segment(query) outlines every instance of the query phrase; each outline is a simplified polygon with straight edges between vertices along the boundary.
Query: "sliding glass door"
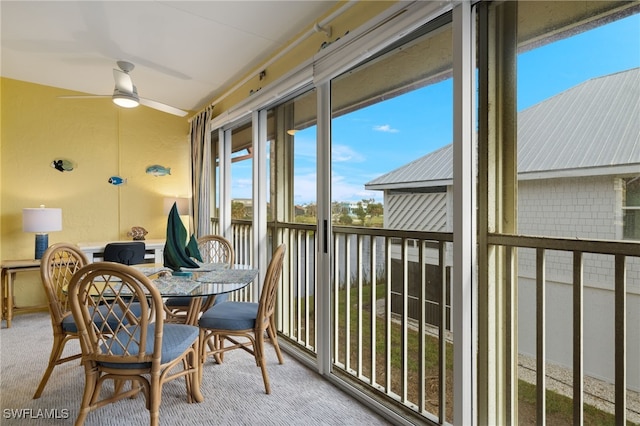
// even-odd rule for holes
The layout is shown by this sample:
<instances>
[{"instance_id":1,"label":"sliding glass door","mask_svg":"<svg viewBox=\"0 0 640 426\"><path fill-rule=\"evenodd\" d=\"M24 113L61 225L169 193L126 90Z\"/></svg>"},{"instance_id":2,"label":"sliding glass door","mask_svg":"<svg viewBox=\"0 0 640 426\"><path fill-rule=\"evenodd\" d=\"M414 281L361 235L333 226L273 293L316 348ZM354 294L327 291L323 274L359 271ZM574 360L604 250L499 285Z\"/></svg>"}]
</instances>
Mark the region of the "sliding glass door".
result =
<instances>
[{"instance_id":1,"label":"sliding glass door","mask_svg":"<svg viewBox=\"0 0 640 426\"><path fill-rule=\"evenodd\" d=\"M361 382L366 382L371 390L398 400L403 404L451 421L453 412L452 383L451 294L450 283L452 262L447 233L452 231L453 159L452 155L453 129L452 28L447 14L399 41L371 59L331 81L331 215L333 235L332 297L333 303L332 332L334 368Z\"/></svg>"}]
</instances>

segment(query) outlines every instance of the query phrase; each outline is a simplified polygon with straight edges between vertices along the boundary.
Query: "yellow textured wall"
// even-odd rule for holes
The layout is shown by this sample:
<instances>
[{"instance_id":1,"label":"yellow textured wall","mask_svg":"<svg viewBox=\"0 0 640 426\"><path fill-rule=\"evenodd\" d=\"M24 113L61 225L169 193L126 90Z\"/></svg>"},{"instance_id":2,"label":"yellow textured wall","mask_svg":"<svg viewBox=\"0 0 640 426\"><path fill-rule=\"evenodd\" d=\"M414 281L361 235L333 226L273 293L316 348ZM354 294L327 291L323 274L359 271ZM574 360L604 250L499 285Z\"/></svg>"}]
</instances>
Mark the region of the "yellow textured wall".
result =
<instances>
[{"instance_id":1,"label":"yellow textured wall","mask_svg":"<svg viewBox=\"0 0 640 426\"><path fill-rule=\"evenodd\" d=\"M190 195L188 127L188 120L141 107L131 110L117 108L107 99L83 100L63 100L56 97L75 93L60 89L1 78L0 124L1 128L0 151L0 258L4 260L33 258L34 235L22 232L21 213L23 207L36 207L42 204L63 209L63 231L49 234L49 242L88 242L127 239L126 234L132 226L144 226L149 232L148 239L164 238L166 219L162 212L163 196L186 196ZM323 41L333 42L393 5L396 1L356 2L328 25L332 27L332 37L327 37L322 33L314 33L266 69L266 78L261 81L256 73L241 77L227 88L221 89L222 94L243 80L249 79L223 99L212 99L216 104L213 115L220 114L249 96L249 92L267 86L318 52ZM36 273L19 275L16 284L16 302L20 305L45 302ZM60 173L48 165L59 157L71 160L78 166L73 172ZM171 167L171 176L155 177L145 173L146 166L153 164ZM115 187L107 183L108 177L118 175L128 179L126 186ZM322 16L312 22L295 40L326 17ZM340 2L334 10L343 6L348 2Z\"/></svg>"},{"instance_id":2,"label":"yellow textured wall","mask_svg":"<svg viewBox=\"0 0 640 426\"><path fill-rule=\"evenodd\" d=\"M134 226L142 226L149 231L148 239L165 237L166 217L163 212L163 197L168 196L188 196L190 192L189 144L188 139L189 125L187 119L156 111L142 106L131 110L117 107L108 99L58 99L62 95L77 94L65 90L3 78L1 82L0 217L0 255L3 260L34 258L34 234L22 232L22 208L42 205L63 209L63 231L49 233L49 244L63 241L75 243L129 239L126 234ZM16 283L16 304L21 305L45 301L37 274L19 274ZM49 165L55 159L69 159L77 166L70 172L60 172ZM154 163L171 168L171 175L157 177L146 173L146 168ZM125 185L113 186L107 182L112 175L128 179Z\"/></svg>"}]
</instances>

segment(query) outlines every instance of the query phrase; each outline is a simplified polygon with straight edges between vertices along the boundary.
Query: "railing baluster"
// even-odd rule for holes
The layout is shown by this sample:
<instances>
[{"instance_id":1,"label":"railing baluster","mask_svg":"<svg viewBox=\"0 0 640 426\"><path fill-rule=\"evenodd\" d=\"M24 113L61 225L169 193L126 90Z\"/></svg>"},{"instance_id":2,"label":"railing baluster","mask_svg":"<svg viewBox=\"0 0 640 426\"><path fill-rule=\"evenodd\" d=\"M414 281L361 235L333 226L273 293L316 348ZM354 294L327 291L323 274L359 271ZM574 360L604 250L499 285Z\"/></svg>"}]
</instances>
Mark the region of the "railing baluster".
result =
<instances>
[{"instance_id":1,"label":"railing baluster","mask_svg":"<svg viewBox=\"0 0 640 426\"><path fill-rule=\"evenodd\" d=\"M316 265L318 265L318 258L319 250L314 249L316 247L320 248L319 243L315 237L317 234L314 229L310 231L308 231L310 239L314 241L312 247L314 247L313 254L313 267L310 273L313 278L313 284L312 282L314 296L313 313L312 317L314 333L313 337L314 345L313 343L314 352L317 353L318 343L318 322L318 310L317 308L319 287L318 284L318 277Z\"/></svg>"},{"instance_id":2,"label":"railing baluster","mask_svg":"<svg viewBox=\"0 0 640 426\"><path fill-rule=\"evenodd\" d=\"M407 400L407 385L408 363L408 312L409 308L408 303L409 298L408 271L408 240L403 237L402 248L402 265L403 269L402 274L403 283L402 296L402 358L402 378L401 400L406 403Z\"/></svg>"},{"instance_id":3,"label":"railing baluster","mask_svg":"<svg viewBox=\"0 0 640 426\"><path fill-rule=\"evenodd\" d=\"M294 334L298 342L302 342L303 340L301 335L302 317L301 311L303 282L302 271L302 253L301 234L299 230L294 230L294 238L297 245L298 254L295 259L296 271L296 280L293 284L295 287L295 322L296 326Z\"/></svg>"},{"instance_id":4,"label":"railing baluster","mask_svg":"<svg viewBox=\"0 0 640 426\"><path fill-rule=\"evenodd\" d=\"M248 235L247 239L249 242L247 248L248 258L248 262L245 263L247 264L253 264L254 258L252 249L254 240L253 239L253 235L251 232L251 228L248 224L246 227L245 225L245 231Z\"/></svg>"},{"instance_id":5,"label":"railing baluster","mask_svg":"<svg viewBox=\"0 0 640 426\"><path fill-rule=\"evenodd\" d=\"M583 253L578 251L574 251L573 256L573 423L579 425L583 425L583 320Z\"/></svg>"},{"instance_id":6,"label":"railing baluster","mask_svg":"<svg viewBox=\"0 0 640 426\"><path fill-rule=\"evenodd\" d=\"M339 295L340 293L339 288L340 284L339 273L340 258L339 241L343 236L342 234L335 234L333 241L334 264L333 277L333 310L332 314L334 327L333 334L333 340L334 342L333 347L334 355L333 353L334 362L339 363L340 334L339 331Z\"/></svg>"},{"instance_id":7,"label":"railing baluster","mask_svg":"<svg viewBox=\"0 0 640 426\"><path fill-rule=\"evenodd\" d=\"M307 347L310 345L310 306L309 301L311 292L310 289L311 284L310 279L309 263L308 260L306 265L302 265L304 268L305 276L303 288L304 293L305 309L304 323L305 331L305 343ZM310 256L310 243L309 232L301 230L300 232L304 233L305 248L304 252L304 258L309 260ZM315 294L315 291L312 293Z\"/></svg>"},{"instance_id":8,"label":"railing baluster","mask_svg":"<svg viewBox=\"0 0 640 426\"><path fill-rule=\"evenodd\" d=\"M243 251L245 255L245 259L247 264L251 264L253 260L251 254L251 245L252 239L251 234L248 227L244 226L246 227L243 227L243 231L245 235L245 242L244 249Z\"/></svg>"},{"instance_id":9,"label":"railing baluster","mask_svg":"<svg viewBox=\"0 0 640 426\"><path fill-rule=\"evenodd\" d=\"M292 267L289 272L288 293L288 299L286 302L288 306L288 317L290 337L295 339L298 335L295 318L296 320L296 300L294 288L297 282L295 275L296 273L296 268ZM296 230L291 230L286 233L288 237L287 240L289 245L293 245L296 241ZM288 263L292 266L297 265L297 258L300 256L288 256L292 260ZM299 246L296 246L296 251L299 250Z\"/></svg>"},{"instance_id":10,"label":"railing baluster","mask_svg":"<svg viewBox=\"0 0 640 426\"><path fill-rule=\"evenodd\" d=\"M438 415L440 425L446 422L446 378L447 374L446 367L446 358L447 354L446 341L447 308L446 304L447 296L446 259L446 246L444 241L440 241L438 247L438 255L441 277L441 287L439 305L440 309L439 314L440 314L438 343L439 347L439 393L438 397L439 405L439 410Z\"/></svg>"},{"instance_id":11,"label":"railing baluster","mask_svg":"<svg viewBox=\"0 0 640 426\"><path fill-rule=\"evenodd\" d=\"M391 246L392 248L391 238L387 238L385 241L386 278L385 291L385 348L386 351L385 356L385 391L388 395L392 390L391 385L392 382L391 377L391 348L392 344L391 335L391 294Z\"/></svg>"},{"instance_id":12,"label":"railing baluster","mask_svg":"<svg viewBox=\"0 0 640 426\"><path fill-rule=\"evenodd\" d=\"M425 327L427 319L426 316L426 301L427 297L426 288L427 283L425 258L424 253L426 243L422 240L415 240L419 251L418 256L418 261L421 266L421 284L419 294L419 325L418 329L419 347L419 362L418 371L419 377L418 404L419 412L425 412L425 405L426 393L425 389L426 383L426 368L425 364L426 350L426 331Z\"/></svg>"},{"instance_id":13,"label":"railing baluster","mask_svg":"<svg viewBox=\"0 0 640 426\"><path fill-rule=\"evenodd\" d=\"M363 351L362 332L362 313L363 269L362 247L363 243L363 235L357 235L356 258L357 263L356 268L357 295L356 310L357 340L357 373L358 377L362 377L363 373L362 362Z\"/></svg>"},{"instance_id":14,"label":"railing baluster","mask_svg":"<svg viewBox=\"0 0 640 426\"><path fill-rule=\"evenodd\" d=\"M290 298L290 279L283 279L281 285L279 294L280 302L278 305L278 311L279 315L278 322L280 324L281 330L287 337L291 337L292 333L291 331L290 318L289 305L288 301ZM282 230L279 230L278 235L272 235L275 241L277 237L281 241L289 243L284 237ZM290 250L287 250L286 256L290 258ZM285 271L288 275L291 272ZM283 270L283 276L285 273Z\"/></svg>"},{"instance_id":15,"label":"railing baluster","mask_svg":"<svg viewBox=\"0 0 640 426\"><path fill-rule=\"evenodd\" d=\"M626 425L626 342L626 276L625 255L615 255L615 322L614 326L615 340L615 424L622 426Z\"/></svg>"},{"instance_id":16,"label":"railing baluster","mask_svg":"<svg viewBox=\"0 0 640 426\"><path fill-rule=\"evenodd\" d=\"M371 357L370 361L371 367L371 383L374 387L377 383L377 371L376 364L377 354L376 350L377 328L376 326L377 322L377 272L376 268L377 262L376 237L372 236L370 239L370 254L371 276L371 289L370 300L371 310L370 319L371 337L370 341L371 353Z\"/></svg>"},{"instance_id":17,"label":"railing baluster","mask_svg":"<svg viewBox=\"0 0 640 426\"><path fill-rule=\"evenodd\" d=\"M517 353L517 302L516 269L516 248L508 245L505 249L505 260L506 266L505 275L505 307L504 311L505 329L505 355L506 359L505 378L505 392L512 397L506 398L506 424L513 424L517 418Z\"/></svg>"},{"instance_id":18,"label":"railing baluster","mask_svg":"<svg viewBox=\"0 0 640 426\"><path fill-rule=\"evenodd\" d=\"M546 423L546 360L545 356L546 346L545 290L546 274L545 259L545 250L539 247L536 251L536 386L536 424L544 426Z\"/></svg>"},{"instance_id":19,"label":"railing baluster","mask_svg":"<svg viewBox=\"0 0 640 426\"><path fill-rule=\"evenodd\" d=\"M345 342L345 351L346 355L345 360L345 369L350 372L351 368L351 315L350 311L351 301L351 247L351 242L348 234L345 238L345 260L346 258L345 267L345 333L346 337Z\"/></svg>"}]
</instances>

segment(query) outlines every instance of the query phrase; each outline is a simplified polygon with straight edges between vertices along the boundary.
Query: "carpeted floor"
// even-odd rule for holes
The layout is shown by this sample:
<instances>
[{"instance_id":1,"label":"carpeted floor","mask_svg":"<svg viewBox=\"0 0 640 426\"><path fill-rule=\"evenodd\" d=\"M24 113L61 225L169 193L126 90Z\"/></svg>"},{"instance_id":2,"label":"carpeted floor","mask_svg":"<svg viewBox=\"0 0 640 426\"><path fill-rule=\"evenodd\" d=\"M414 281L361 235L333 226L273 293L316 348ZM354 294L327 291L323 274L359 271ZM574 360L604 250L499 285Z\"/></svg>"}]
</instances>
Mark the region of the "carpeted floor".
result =
<instances>
[{"instance_id":1,"label":"carpeted floor","mask_svg":"<svg viewBox=\"0 0 640 426\"><path fill-rule=\"evenodd\" d=\"M265 395L260 370L250 355L242 351L228 353L222 366L210 360L205 364L202 391L206 401L198 404L187 404L183 379L179 379L164 385L160 414L161 424L260 425L386 425L386 421L286 354L284 365L278 365L273 348L269 345L267 351L272 393ZM10 329L3 328L0 332L0 406L2 410L1 425L30 425L71 424L75 421L84 384L84 374L79 362L71 362L56 367L40 399L33 400L32 396L41 378L51 349L52 335L48 313L23 314L15 318ZM141 395L140 396L103 407L89 414L85 425L147 425L150 420ZM71 342L68 349L78 350L77 342Z\"/></svg>"}]
</instances>

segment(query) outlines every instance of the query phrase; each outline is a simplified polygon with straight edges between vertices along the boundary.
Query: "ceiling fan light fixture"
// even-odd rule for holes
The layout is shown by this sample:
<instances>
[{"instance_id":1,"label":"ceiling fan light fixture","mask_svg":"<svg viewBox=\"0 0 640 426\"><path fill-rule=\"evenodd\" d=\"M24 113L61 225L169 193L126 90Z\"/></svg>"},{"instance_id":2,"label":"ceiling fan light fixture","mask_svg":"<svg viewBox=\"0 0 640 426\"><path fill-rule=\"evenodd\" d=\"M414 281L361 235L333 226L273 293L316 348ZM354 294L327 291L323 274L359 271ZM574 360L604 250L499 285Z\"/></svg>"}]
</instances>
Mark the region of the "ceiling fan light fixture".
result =
<instances>
[{"instance_id":1,"label":"ceiling fan light fixture","mask_svg":"<svg viewBox=\"0 0 640 426\"><path fill-rule=\"evenodd\" d=\"M119 93L121 94L114 94L112 98L113 102L117 105L121 107L128 108L133 108L139 106L139 100L135 96Z\"/></svg>"},{"instance_id":2,"label":"ceiling fan light fixture","mask_svg":"<svg viewBox=\"0 0 640 426\"><path fill-rule=\"evenodd\" d=\"M135 108L141 104L150 108L163 112L182 117L186 116L188 112L153 100L139 97L136 86L133 83L129 72L134 69L134 65L126 61L117 61L119 69L113 69L113 74L115 82L115 87L112 95L98 95L76 96L61 96L68 98L104 98L111 97L114 104L124 108Z\"/></svg>"}]
</instances>

